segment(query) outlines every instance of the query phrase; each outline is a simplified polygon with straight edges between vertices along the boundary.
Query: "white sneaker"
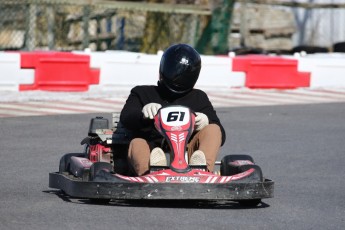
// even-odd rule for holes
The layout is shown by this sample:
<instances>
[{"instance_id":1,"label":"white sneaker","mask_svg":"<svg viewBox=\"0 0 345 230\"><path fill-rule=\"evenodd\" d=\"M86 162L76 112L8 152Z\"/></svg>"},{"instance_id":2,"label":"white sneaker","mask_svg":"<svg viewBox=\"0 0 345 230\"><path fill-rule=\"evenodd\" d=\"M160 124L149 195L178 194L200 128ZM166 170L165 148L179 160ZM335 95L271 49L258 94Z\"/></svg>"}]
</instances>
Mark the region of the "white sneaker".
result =
<instances>
[{"instance_id":1,"label":"white sneaker","mask_svg":"<svg viewBox=\"0 0 345 230\"><path fill-rule=\"evenodd\" d=\"M167 166L167 160L164 152L161 148L157 147L151 151L150 158L150 166Z\"/></svg>"},{"instance_id":2,"label":"white sneaker","mask_svg":"<svg viewBox=\"0 0 345 230\"><path fill-rule=\"evenodd\" d=\"M191 156L189 165L206 165L206 161L205 154L200 150L196 150Z\"/></svg>"}]
</instances>

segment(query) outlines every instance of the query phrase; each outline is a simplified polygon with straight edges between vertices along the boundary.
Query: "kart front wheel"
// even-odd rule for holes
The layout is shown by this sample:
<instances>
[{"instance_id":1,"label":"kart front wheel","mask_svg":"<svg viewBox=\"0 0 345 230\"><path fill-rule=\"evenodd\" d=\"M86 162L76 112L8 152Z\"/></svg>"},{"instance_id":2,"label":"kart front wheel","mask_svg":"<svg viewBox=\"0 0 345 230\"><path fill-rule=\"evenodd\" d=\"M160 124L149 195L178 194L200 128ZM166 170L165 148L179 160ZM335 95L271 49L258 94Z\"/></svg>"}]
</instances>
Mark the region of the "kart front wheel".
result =
<instances>
[{"instance_id":1,"label":"kart front wheel","mask_svg":"<svg viewBox=\"0 0 345 230\"><path fill-rule=\"evenodd\" d=\"M84 157L84 153L69 153L64 155L63 155L60 160L59 167L59 172L62 173L66 172L70 173L70 169L71 159L73 157Z\"/></svg>"},{"instance_id":2,"label":"kart front wheel","mask_svg":"<svg viewBox=\"0 0 345 230\"><path fill-rule=\"evenodd\" d=\"M254 163L254 161L252 157L248 155L227 155L222 158L220 168L220 172L222 176L229 176L234 175L241 172L238 166L232 164L232 162L239 161L247 161L252 163L253 165Z\"/></svg>"}]
</instances>

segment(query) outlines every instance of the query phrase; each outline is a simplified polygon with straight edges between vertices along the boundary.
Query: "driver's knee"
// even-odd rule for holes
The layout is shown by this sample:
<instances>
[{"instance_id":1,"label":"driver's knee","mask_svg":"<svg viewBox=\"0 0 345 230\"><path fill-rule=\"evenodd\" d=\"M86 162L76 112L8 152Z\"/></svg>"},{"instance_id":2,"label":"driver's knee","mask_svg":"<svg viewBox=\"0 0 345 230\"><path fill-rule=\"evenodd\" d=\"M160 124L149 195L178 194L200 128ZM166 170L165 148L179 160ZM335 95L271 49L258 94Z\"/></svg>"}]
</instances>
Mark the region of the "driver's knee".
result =
<instances>
[{"instance_id":1,"label":"driver's knee","mask_svg":"<svg viewBox=\"0 0 345 230\"><path fill-rule=\"evenodd\" d=\"M140 176L147 173L149 169L149 165L150 149L149 145L145 139L139 138L135 138L130 142L128 152L128 160L137 175Z\"/></svg>"},{"instance_id":2,"label":"driver's knee","mask_svg":"<svg viewBox=\"0 0 345 230\"><path fill-rule=\"evenodd\" d=\"M212 141L219 140L219 144L221 144L221 141L222 135L220 127L216 124L210 124L206 126L199 132L199 141L203 139L211 140L210 139L210 137Z\"/></svg>"}]
</instances>

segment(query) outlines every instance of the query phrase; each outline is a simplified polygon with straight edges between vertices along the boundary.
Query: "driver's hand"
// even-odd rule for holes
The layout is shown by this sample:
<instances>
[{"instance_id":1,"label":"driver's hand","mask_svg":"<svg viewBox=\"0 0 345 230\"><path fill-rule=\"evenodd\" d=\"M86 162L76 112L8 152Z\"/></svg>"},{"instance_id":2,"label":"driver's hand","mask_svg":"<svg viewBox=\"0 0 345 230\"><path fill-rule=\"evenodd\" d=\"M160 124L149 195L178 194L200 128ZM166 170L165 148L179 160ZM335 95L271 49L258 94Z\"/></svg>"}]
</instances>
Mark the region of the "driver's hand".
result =
<instances>
[{"instance_id":1,"label":"driver's hand","mask_svg":"<svg viewBox=\"0 0 345 230\"><path fill-rule=\"evenodd\" d=\"M155 115L156 115L158 111L162 106L160 104L156 103L149 103L144 106L142 110L144 117L145 118L153 119Z\"/></svg>"},{"instance_id":2,"label":"driver's hand","mask_svg":"<svg viewBox=\"0 0 345 230\"><path fill-rule=\"evenodd\" d=\"M196 116L197 115L195 119L195 130L198 131L202 130L203 128L209 124L209 121L207 115L203 114L205 113L196 112Z\"/></svg>"}]
</instances>

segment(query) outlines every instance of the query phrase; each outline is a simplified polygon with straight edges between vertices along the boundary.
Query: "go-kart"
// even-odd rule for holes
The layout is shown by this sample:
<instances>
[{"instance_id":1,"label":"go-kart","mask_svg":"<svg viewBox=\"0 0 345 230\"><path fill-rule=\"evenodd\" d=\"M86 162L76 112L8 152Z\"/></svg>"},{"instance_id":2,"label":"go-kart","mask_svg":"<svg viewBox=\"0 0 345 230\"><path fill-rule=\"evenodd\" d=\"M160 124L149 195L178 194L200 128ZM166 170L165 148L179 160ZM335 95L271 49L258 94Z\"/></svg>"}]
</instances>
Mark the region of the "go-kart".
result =
<instances>
[{"instance_id":1,"label":"go-kart","mask_svg":"<svg viewBox=\"0 0 345 230\"><path fill-rule=\"evenodd\" d=\"M127 161L128 146L131 139L131 133L123 127L119 121L119 113L114 113L111 128L109 128L109 120L102 117L98 117L91 119L88 135L81 143L86 147L83 153L67 153L60 159L59 172L49 173L49 187L61 190L69 196L79 198L87 198L92 200L107 201L114 199L128 200L139 199L170 200L227 200L236 201L241 204L254 206L260 203L261 199L273 197L274 182L263 177L261 168L255 164L253 158L248 155L228 155L216 162L217 172L208 172L205 165L189 165L186 153L188 141L194 130L195 113L185 106L168 106L160 109L154 119L155 127L165 139L165 149L168 160L168 166L151 166L149 175L135 176L132 172Z\"/></svg>"}]
</instances>

